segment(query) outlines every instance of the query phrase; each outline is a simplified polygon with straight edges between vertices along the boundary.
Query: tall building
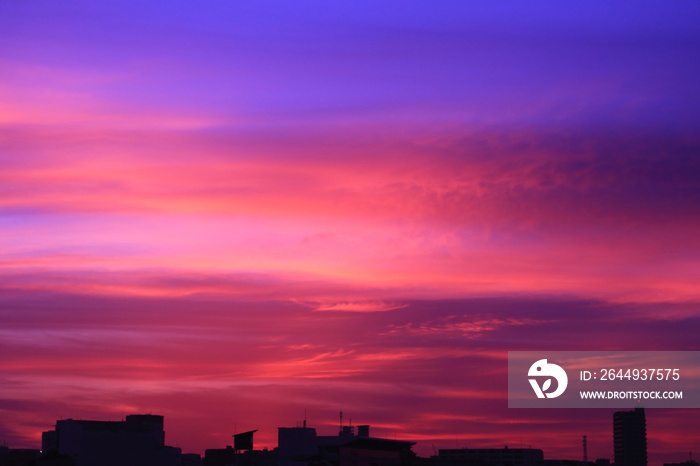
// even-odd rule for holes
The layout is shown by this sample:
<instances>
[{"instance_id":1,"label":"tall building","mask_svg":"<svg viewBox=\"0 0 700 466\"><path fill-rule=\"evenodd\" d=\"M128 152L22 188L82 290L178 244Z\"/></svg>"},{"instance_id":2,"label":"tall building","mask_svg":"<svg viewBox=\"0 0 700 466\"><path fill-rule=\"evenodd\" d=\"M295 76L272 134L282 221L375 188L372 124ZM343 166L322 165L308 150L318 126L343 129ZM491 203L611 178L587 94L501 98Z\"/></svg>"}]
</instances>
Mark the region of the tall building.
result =
<instances>
[{"instance_id":1,"label":"tall building","mask_svg":"<svg viewBox=\"0 0 700 466\"><path fill-rule=\"evenodd\" d=\"M615 412L613 416L614 444L614 461L616 466L647 466L647 452L646 429L645 413L643 408L637 408L631 411L625 411Z\"/></svg>"},{"instance_id":2,"label":"tall building","mask_svg":"<svg viewBox=\"0 0 700 466\"><path fill-rule=\"evenodd\" d=\"M55 430L44 432L42 436L42 449L45 453L53 452L71 457L77 466L172 466L180 463L180 449L164 446L163 416L150 415L128 415L125 421L96 421L67 419L57 421Z\"/></svg>"}]
</instances>

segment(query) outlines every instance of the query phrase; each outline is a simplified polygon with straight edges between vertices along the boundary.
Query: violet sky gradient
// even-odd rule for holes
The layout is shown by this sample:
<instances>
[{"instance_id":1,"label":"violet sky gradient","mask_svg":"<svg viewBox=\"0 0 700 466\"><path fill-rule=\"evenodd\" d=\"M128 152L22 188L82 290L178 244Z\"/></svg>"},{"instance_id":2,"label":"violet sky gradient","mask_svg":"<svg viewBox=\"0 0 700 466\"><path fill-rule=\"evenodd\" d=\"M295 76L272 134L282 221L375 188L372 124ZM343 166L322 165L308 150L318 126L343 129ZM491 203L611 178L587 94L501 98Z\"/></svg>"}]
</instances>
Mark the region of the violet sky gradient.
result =
<instances>
[{"instance_id":1,"label":"violet sky gradient","mask_svg":"<svg viewBox=\"0 0 700 466\"><path fill-rule=\"evenodd\" d=\"M127 414L149 412L166 415L167 443L197 452L225 446L234 430L259 429L259 445L275 446L276 426L294 426L307 409L310 424L326 435L334 432L339 409L358 423L373 424L373 434L419 441L416 451L427 456L436 448L532 445L544 449L546 458L579 458L581 435L588 435L590 456L612 458L612 413L607 410L509 410L505 399L507 350L699 350L700 315L700 2L584 2L343 1L67 2L9 0L0 4L0 440L14 447L39 447L40 432L62 417L116 420ZM695 411L652 410L648 412L650 464L685 460L688 450L700 450Z\"/></svg>"}]
</instances>

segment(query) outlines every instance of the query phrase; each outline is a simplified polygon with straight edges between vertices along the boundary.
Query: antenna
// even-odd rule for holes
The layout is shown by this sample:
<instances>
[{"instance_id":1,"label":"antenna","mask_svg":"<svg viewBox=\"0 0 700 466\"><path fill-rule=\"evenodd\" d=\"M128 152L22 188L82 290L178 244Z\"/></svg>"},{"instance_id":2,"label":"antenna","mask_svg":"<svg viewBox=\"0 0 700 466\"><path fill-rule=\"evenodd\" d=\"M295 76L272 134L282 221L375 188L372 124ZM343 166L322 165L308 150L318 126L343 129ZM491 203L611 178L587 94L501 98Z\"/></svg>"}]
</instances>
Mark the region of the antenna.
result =
<instances>
[{"instance_id":1,"label":"antenna","mask_svg":"<svg viewBox=\"0 0 700 466\"><path fill-rule=\"evenodd\" d=\"M583 435L583 461L584 463L588 462L587 443L587 436L585 435Z\"/></svg>"},{"instance_id":2,"label":"antenna","mask_svg":"<svg viewBox=\"0 0 700 466\"><path fill-rule=\"evenodd\" d=\"M303 424L303 427L306 428L307 426L307 409L305 408Z\"/></svg>"}]
</instances>

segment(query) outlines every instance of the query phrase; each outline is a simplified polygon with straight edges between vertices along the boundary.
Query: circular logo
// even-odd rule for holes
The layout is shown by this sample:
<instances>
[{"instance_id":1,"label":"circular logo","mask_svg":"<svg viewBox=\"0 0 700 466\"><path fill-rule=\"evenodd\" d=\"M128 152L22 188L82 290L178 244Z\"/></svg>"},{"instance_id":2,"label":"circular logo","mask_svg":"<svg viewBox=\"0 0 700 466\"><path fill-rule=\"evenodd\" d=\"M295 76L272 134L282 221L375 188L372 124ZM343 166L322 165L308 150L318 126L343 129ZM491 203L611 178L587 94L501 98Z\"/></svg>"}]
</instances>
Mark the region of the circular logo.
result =
<instances>
[{"instance_id":1,"label":"circular logo","mask_svg":"<svg viewBox=\"0 0 700 466\"><path fill-rule=\"evenodd\" d=\"M535 377L528 379L534 391L538 398L555 398L563 394L566 389L568 382L568 378L565 370L556 364L548 363L546 359L541 359L532 364L528 372L528 377ZM556 380L556 389L549 391L552 387L552 379ZM542 380L542 384L539 383L538 379Z\"/></svg>"}]
</instances>

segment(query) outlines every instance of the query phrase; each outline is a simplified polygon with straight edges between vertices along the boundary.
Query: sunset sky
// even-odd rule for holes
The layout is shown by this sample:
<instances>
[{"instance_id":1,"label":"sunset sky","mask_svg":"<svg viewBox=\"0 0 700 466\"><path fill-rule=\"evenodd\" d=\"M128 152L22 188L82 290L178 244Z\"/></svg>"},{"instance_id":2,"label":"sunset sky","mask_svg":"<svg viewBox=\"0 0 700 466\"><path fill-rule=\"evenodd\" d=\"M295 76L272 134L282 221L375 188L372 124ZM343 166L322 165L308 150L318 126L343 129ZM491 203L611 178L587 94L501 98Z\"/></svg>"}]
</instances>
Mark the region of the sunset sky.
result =
<instances>
[{"instance_id":1,"label":"sunset sky","mask_svg":"<svg viewBox=\"0 0 700 466\"><path fill-rule=\"evenodd\" d=\"M0 445L39 449L41 433L62 418L116 420L137 412L165 415L166 443L196 453L230 444L233 432L257 429L256 447L276 447L277 426L295 426L304 418L323 435L336 433L340 409L355 424L372 424L372 435L418 441L415 451L427 457L435 448L525 446L544 449L545 458L581 458L581 435L588 435L589 458L612 458L612 410L528 410L507 408L507 350L700 350L700 4L696 1L577 2L357 1L89 1L7 0L0 3ZM685 460L689 450L700 452L699 410L647 410L650 464Z\"/></svg>"}]
</instances>

